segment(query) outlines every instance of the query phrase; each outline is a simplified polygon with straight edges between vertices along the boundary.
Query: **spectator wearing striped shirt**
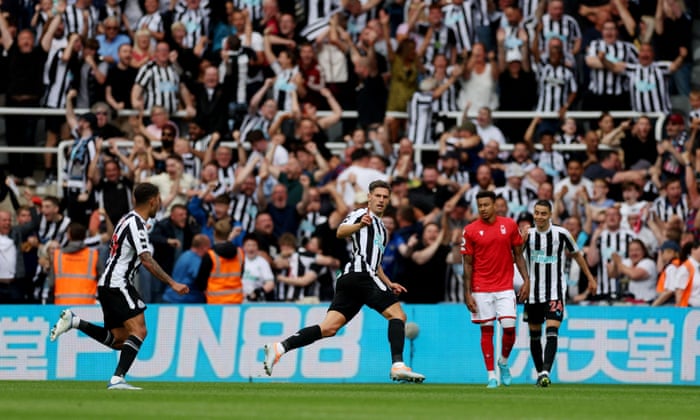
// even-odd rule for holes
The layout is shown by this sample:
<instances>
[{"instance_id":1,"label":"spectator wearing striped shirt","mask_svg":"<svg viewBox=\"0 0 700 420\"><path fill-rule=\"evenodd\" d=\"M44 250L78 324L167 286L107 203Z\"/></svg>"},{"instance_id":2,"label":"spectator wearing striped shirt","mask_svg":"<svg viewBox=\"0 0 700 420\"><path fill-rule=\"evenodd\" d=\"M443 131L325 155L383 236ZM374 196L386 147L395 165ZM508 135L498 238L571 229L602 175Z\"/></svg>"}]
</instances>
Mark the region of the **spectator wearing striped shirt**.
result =
<instances>
[{"instance_id":1,"label":"spectator wearing striped shirt","mask_svg":"<svg viewBox=\"0 0 700 420\"><path fill-rule=\"evenodd\" d=\"M575 75L572 70L565 65L563 51L563 42L558 38L552 38L549 42L549 49L548 60L539 66L537 76L539 88L539 99L536 109L537 112L558 112L560 120L563 120L566 112L571 106L576 98L578 88ZM553 124L552 131L557 129L558 124ZM539 53L535 52L535 57L540 58Z\"/></svg>"},{"instance_id":2,"label":"spectator wearing striped shirt","mask_svg":"<svg viewBox=\"0 0 700 420\"><path fill-rule=\"evenodd\" d=\"M599 58L604 64L606 68L617 73L625 73L629 81L629 92L633 110L642 113L667 113L671 112L670 92L667 78L681 67L688 53L686 47L680 47L678 55L674 61L654 61L654 47L650 44L642 44L639 53L639 63L613 62L599 51Z\"/></svg>"},{"instance_id":3,"label":"spectator wearing striped shirt","mask_svg":"<svg viewBox=\"0 0 700 420\"><path fill-rule=\"evenodd\" d=\"M556 39L560 40L562 44L562 56L568 67L574 65L574 57L579 53L581 46L581 30L576 20L571 16L564 13L564 0L550 0L547 5L547 13L543 15L536 27L536 33L534 41L533 49L543 56L551 54L551 40Z\"/></svg>"},{"instance_id":4,"label":"spectator wearing striped shirt","mask_svg":"<svg viewBox=\"0 0 700 420\"><path fill-rule=\"evenodd\" d=\"M142 30L148 30L152 38L157 42L163 40L165 36L165 32L162 15L159 12L159 0L144 0L144 9L145 13L139 18L133 31Z\"/></svg>"},{"instance_id":5,"label":"spectator wearing striped shirt","mask_svg":"<svg viewBox=\"0 0 700 420\"><path fill-rule=\"evenodd\" d=\"M613 20L603 23L602 38L595 40L588 46L585 59L586 66L590 69L591 78L587 93L584 99L584 108L590 110L630 110L630 103L626 92L630 90L624 73L616 71L605 63L609 62L624 69L624 64L636 64L638 52L633 44L619 40L617 27Z\"/></svg>"},{"instance_id":6,"label":"spectator wearing striped shirt","mask_svg":"<svg viewBox=\"0 0 700 420\"><path fill-rule=\"evenodd\" d=\"M180 97L184 104L187 115L191 117L196 114L191 94L180 78L171 61L170 48L166 42L159 42L156 47L153 61L140 68L131 92L131 99L132 105L135 109L146 110L150 109L155 105L162 106L170 113L176 112L180 107Z\"/></svg>"}]
</instances>

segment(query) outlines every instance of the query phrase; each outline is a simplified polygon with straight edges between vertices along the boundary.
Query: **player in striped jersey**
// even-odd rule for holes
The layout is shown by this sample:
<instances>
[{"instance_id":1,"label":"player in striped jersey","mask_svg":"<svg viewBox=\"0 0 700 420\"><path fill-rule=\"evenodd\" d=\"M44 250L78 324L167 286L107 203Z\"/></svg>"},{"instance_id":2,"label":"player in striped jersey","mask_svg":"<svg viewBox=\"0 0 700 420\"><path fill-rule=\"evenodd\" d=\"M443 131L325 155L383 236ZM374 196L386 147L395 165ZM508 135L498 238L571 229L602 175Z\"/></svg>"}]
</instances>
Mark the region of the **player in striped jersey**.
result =
<instances>
[{"instance_id":1,"label":"player in striped jersey","mask_svg":"<svg viewBox=\"0 0 700 420\"><path fill-rule=\"evenodd\" d=\"M152 257L152 249L147 231L146 220L155 216L161 206L159 190L155 185L148 183L140 183L134 190L134 209L121 219L114 230L105 269L98 283L98 294L104 317L104 327L82 320L69 309L62 311L59 319L52 329L50 335L51 342L62 334L75 328L102 344L121 351L117 367L108 385L109 390L141 390L127 383L124 377L133 363L146 336L146 329L144 313L146 308L133 283L134 275L142 264L151 274L181 295L189 293L188 286L174 281L158 264Z\"/></svg>"},{"instance_id":2,"label":"player in striped jersey","mask_svg":"<svg viewBox=\"0 0 700 420\"><path fill-rule=\"evenodd\" d=\"M530 287L528 299L525 305L523 320L528 323L531 355L538 374L537 386L547 387L550 383L549 374L553 364L557 348L558 330L564 315L564 304L566 297L567 278L565 272L565 265L567 256L576 260L588 279L588 290L594 294L596 289L596 281L591 273L580 249L569 231L564 228L551 223L552 210L551 203L545 200L539 200L534 206L534 215L535 227L529 229L524 249L526 261L528 265L530 280ZM543 323L546 323L546 343L543 356L541 337Z\"/></svg>"},{"instance_id":3,"label":"player in striped jersey","mask_svg":"<svg viewBox=\"0 0 700 420\"><path fill-rule=\"evenodd\" d=\"M390 280L383 271L381 262L388 239L387 231L381 219L383 213L390 201L390 186L387 182L378 180L371 183L369 189L367 209L358 209L349 214L338 228L337 238L351 238L353 250L351 261L346 264L343 274L337 281L336 293L324 320L320 324L306 327L281 342L266 344L264 348L265 355L264 366L267 375L271 375L273 367L285 352L308 345L322 338L332 336L355 316L365 304L383 315L389 322L388 332L393 364L389 375L392 380L415 382L422 382L426 377L413 371L403 363L403 350L405 338L405 324L406 316L396 295L407 290L402 286Z\"/></svg>"}]
</instances>

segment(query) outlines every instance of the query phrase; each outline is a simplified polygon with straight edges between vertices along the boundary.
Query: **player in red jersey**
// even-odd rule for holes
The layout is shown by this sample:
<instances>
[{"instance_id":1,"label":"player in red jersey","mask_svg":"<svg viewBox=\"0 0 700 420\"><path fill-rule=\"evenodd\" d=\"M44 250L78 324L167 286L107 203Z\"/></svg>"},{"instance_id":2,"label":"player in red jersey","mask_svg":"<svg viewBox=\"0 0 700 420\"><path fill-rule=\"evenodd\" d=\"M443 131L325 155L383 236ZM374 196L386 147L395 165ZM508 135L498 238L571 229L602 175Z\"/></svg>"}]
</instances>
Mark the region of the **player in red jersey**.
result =
<instances>
[{"instance_id":1,"label":"player in red jersey","mask_svg":"<svg viewBox=\"0 0 700 420\"><path fill-rule=\"evenodd\" d=\"M514 220L496 215L494 205L496 197L492 191L481 191L476 196L479 218L464 228L461 251L463 255L465 302L472 318L472 322L481 325L481 346L488 374L488 388L495 388L499 385L494 368L494 320L499 320L503 329L501 356L498 361L501 383L508 386L512 380L507 360L515 341L516 296L513 286L514 262L525 281L519 292L520 301L526 300L529 292L529 278L523 253L523 239Z\"/></svg>"}]
</instances>

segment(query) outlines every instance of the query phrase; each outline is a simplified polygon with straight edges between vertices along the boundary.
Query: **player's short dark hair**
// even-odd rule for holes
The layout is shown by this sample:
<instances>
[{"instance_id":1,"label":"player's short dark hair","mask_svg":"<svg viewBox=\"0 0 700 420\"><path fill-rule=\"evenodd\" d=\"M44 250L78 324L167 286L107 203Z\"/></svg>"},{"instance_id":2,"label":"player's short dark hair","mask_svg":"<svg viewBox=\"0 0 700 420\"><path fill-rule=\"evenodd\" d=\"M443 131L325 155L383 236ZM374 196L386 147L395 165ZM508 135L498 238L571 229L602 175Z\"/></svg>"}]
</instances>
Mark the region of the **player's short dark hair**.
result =
<instances>
[{"instance_id":1,"label":"player's short dark hair","mask_svg":"<svg viewBox=\"0 0 700 420\"><path fill-rule=\"evenodd\" d=\"M547 208L551 213L552 210L552 206L549 200L538 200L535 204L535 206L543 206Z\"/></svg>"},{"instance_id":2,"label":"player's short dark hair","mask_svg":"<svg viewBox=\"0 0 700 420\"><path fill-rule=\"evenodd\" d=\"M389 183L385 181L381 180L376 180L369 184L369 193L373 192L376 188L384 188L388 190L389 191L391 191L391 187Z\"/></svg>"},{"instance_id":3,"label":"player's short dark hair","mask_svg":"<svg viewBox=\"0 0 700 420\"><path fill-rule=\"evenodd\" d=\"M159 195L159 191L158 187L150 183L146 182L144 183L139 183L134 189L134 202L135 206L146 204L150 199Z\"/></svg>"},{"instance_id":4,"label":"player's short dark hair","mask_svg":"<svg viewBox=\"0 0 700 420\"><path fill-rule=\"evenodd\" d=\"M494 203L496 199L496 194L492 191L481 191L477 193L476 198L477 202L479 199L486 198L490 198Z\"/></svg>"},{"instance_id":5,"label":"player's short dark hair","mask_svg":"<svg viewBox=\"0 0 700 420\"><path fill-rule=\"evenodd\" d=\"M79 223L73 222L68 225L68 234L71 241L81 241L85 240L87 230L85 226Z\"/></svg>"}]
</instances>

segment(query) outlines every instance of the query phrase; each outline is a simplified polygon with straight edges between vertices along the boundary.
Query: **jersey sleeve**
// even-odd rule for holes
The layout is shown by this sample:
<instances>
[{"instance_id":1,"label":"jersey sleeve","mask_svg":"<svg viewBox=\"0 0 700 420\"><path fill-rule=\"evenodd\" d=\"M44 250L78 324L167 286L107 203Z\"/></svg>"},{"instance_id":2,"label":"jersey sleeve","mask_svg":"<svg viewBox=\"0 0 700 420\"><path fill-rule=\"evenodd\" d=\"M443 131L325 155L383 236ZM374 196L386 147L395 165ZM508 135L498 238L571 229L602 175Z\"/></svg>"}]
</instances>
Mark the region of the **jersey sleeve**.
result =
<instances>
[{"instance_id":1,"label":"jersey sleeve","mask_svg":"<svg viewBox=\"0 0 700 420\"><path fill-rule=\"evenodd\" d=\"M470 240L466 226L463 231L461 243L460 253L464 255L473 255L473 251L474 245L472 241Z\"/></svg>"},{"instance_id":2,"label":"jersey sleeve","mask_svg":"<svg viewBox=\"0 0 700 420\"><path fill-rule=\"evenodd\" d=\"M524 240L521 234L517 224L511 219L510 218L512 227L511 232L511 245L514 246L520 246L524 244Z\"/></svg>"},{"instance_id":3,"label":"jersey sleeve","mask_svg":"<svg viewBox=\"0 0 700 420\"><path fill-rule=\"evenodd\" d=\"M563 235L565 242L566 249L570 254L576 253L580 251L580 249L578 245L571 234L568 230L565 230Z\"/></svg>"},{"instance_id":4,"label":"jersey sleeve","mask_svg":"<svg viewBox=\"0 0 700 420\"><path fill-rule=\"evenodd\" d=\"M130 240L134 248L135 255L140 255L146 252L150 252L149 236L145 225L141 221L134 218L130 224L129 229Z\"/></svg>"},{"instance_id":5,"label":"jersey sleeve","mask_svg":"<svg viewBox=\"0 0 700 420\"><path fill-rule=\"evenodd\" d=\"M359 223L365 210L356 210L347 215L340 225L350 225L354 224Z\"/></svg>"}]
</instances>

